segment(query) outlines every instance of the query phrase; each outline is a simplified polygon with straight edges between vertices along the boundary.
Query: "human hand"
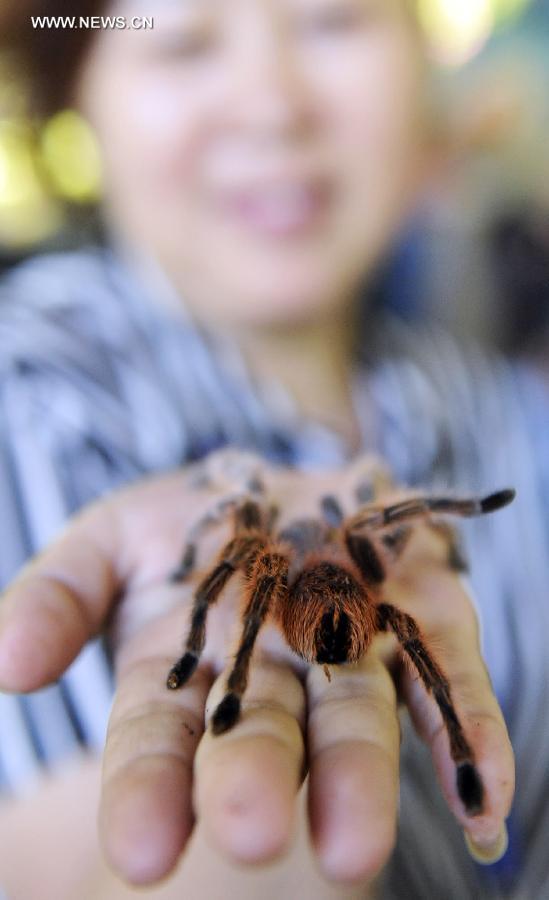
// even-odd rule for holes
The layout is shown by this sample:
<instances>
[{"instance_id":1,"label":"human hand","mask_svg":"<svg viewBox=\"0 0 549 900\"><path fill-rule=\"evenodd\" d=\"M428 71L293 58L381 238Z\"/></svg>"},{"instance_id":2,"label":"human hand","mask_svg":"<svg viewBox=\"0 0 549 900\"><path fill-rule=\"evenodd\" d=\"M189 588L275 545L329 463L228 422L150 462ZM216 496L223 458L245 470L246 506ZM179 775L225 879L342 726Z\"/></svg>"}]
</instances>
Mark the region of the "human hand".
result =
<instances>
[{"instance_id":1,"label":"human hand","mask_svg":"<svg viewBox=\"0 0 549 900\"><path fill-rule=\"evenodd\" d=\"M308 667L289 651L274 628L265 628L258 643L241 719L231 731L215 738L203 725L223 693L227 654L238 618L239 585L236 577L208 618L206 647L198 670L181 692L166 691L166 673L180 652L191 591L186 585L170 585L167 578L178 559L190 525L212 504L211 491L188 490L185 474L176 473L127 489L90 507L74 520L56 543L25 568L2 602L0 637L0 684L7 690L30 691L49 683L62 673L88 639L110 623L116 662L117 688L105 752L100 831L107 858L124 879L137 884L153 883L172 870L191 832L195 816L201 819L210 838L228 857L247 864L268 861L283 853L291 838L297 788L308 768L310 830L322 869L329 878L343 882L370 881L384 865L394 843L398 786L399 731L393 675L398 672L399 687L418 730L431 747L435 766L450 808L478 845L497 844L513 792L513 761L506 730L479 652L476 616L458 578L447 569L440 539L420 528L394 576L386 582L383 597L416 617L426 637L435 641L439 661L448 674L456 706L473 749L486 791L483 816L468 818L456 793L454 767L439 712L411 670L398 665L394 640L380 635L364 659L356 665L333 668L330 682L319 666ZM268 490L288 518L318 514L318 498L329 491L350 498L354 472L310 475L266 469ZM227 536L221 529L204 538L205 566Z\"/></svg>"}]
</instances>

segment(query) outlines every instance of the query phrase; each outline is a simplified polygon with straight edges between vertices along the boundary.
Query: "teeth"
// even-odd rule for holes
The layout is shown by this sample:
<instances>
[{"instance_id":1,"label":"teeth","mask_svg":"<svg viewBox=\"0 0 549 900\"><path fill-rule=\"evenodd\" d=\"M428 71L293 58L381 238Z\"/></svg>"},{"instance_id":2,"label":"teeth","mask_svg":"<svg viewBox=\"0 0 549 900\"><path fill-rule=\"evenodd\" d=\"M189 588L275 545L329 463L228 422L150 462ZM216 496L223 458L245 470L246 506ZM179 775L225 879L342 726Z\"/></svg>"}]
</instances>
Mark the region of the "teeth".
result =
<instances>
[{"instance_id":1,"label":"teeth","mask_svg":"<svg viewBox=\"0 0 549 900\"><path fill-rule=\"evenodd\" d=\"M316 199L314 193L309 189L281 188L274 190L266 190L248 195L245 202L246 213L265 225L273 228L294 226L307 221L316 210Z\"/></svg>"}]
</instances>

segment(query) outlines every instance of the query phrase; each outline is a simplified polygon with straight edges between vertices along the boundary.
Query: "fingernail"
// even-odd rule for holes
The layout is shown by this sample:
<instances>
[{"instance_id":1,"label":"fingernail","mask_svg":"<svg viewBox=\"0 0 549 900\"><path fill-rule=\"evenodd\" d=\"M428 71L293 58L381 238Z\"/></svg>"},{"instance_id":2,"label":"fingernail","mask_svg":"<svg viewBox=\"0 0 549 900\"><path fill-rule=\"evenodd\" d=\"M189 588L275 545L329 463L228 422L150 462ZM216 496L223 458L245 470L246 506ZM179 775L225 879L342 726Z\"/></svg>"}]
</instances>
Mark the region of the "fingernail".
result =
<instances>
[{"instance_id":1,"label":"fingernail","mask_svg":"<svg viewBox=\"0 0 549 900\"><path fill-rule=\"evenodd\" d=\"M483 865L490 865L495 863L501 859L505 854L507 850L509 841L507 829L504 823L498 836L494 842L488 843L479 843L473 840L469 833L465 830L464 834L465 842L469 853L476 862Z\"/></svg>"}]
</instances>

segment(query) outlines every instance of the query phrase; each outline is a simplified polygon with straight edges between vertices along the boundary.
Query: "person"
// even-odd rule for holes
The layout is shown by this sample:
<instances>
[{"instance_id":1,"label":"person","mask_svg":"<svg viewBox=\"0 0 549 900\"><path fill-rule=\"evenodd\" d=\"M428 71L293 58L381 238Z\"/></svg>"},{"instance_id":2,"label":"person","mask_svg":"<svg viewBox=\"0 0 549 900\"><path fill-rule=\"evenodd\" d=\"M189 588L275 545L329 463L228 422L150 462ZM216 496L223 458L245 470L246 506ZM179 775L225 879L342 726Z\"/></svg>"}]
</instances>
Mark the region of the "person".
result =
<instances>
[{"instance_id":1,"label":"person","mask_svg":"<svg viewBox=\"0 0 549 900\"><path fill-rule=\"evenodd\" d=\"M91 121L103 152L108 247L33 259L3 279L0 313L1 370L2 580L10 584L2 600L0 629L1 777L7 792L0 816L2 879L14 896L119 898L149 886L151 896L353 896L416 897L543 896L549 882L543 836L547 813L545 768L547 525L546 385L533 369L505 364L474 348L463 350L433 327L414 328L368 316L366 285L417 195L426 159L425 59L412 7L406 0L256 0L156 2L154 29L41 30L28 27L34 3L7 4L3 29L48 109L70 100ZM473 520L465 533L483 635L482 657L474 605L441 554L440 540L420 529L412 561L386 583L386 596L416 616L446 672L486 787L485 813L469 818L458 800L447 741L436 707L382 638L357 666L303 669L268 628L255 655L242 719L229 734L214 738L203 722L222 693L239 588L209 614L204 662L184 689L168 693L165 674L181 650L190 592L167 581L193 524L231 484L192 490L192 464L227 446L239 453L254 451L273 498L287 517L315 513L322 492L333 491L350 507L361 465L375 476L377 462L350 462L364 449L386 461L401 485L479 494L512 484L517 502L489 519ZM114 701L104 750L99 829L108 869L97 852L93 823L99 792L96 756L78 755L79 747L101 753L113 689ZM307 765L306 815L315 858L301 829L293 843L297 796ZM142 15L142 2L90 2L85 12ZM512 811L513 761L501 706L515 746L520 787ZM482 867L468 854L492 863L505 851L505 819L512 843L500 866ZM204 537L204 566L212 562L219 534ZM398 710L396 684L423 745Z\"/></svg>"}]
</instances>

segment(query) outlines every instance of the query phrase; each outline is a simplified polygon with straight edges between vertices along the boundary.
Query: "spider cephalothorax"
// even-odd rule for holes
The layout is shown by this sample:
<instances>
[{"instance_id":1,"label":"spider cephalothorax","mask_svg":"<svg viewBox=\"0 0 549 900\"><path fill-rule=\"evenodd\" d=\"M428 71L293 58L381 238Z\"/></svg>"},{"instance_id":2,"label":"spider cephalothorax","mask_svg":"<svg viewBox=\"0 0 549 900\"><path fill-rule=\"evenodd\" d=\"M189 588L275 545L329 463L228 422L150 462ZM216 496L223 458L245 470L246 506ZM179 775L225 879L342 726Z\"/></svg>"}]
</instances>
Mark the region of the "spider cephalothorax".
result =
<instances>
[{"instance_id":1,"label":"spider cephalothorax","mask_svg":"<svg viewBox=\"0 0 549 900\"><path fill-rule=\"evenodd\" d=\"M207 613L235 572L240 571L245 577L243 624L239 646L227 682L227 692L212 716L213 734L221 734L234 726L239 716L254 645L260 628L268 618L280 628L289 646L306 661L326 666L357 662L364 655L376 633L392 630L403 652L438 705L450 740L450 751L457 768L457 790L470 816L483 810L483 786L475 765L473 750L467 740L453 704L449 682L429 649L414 618L383 600L382 588L388 562L402 554L418 518L442 534L448 544L448 564L460 570L464 566L454 530L436 516L451 514L470 517L494 511L512 502L514 491L504 490L482 499L459 500L446 497L415 497L387 505L365 501L370 488L361 482L355 491L360 508L346 519L336 497L323 497L319 519L296 520L282 530L276 530L277 510L268 503L261 477L248 474L242 489L225 497L193 527L178 570L172 576L172 581L184 580L194 568L198 540L203 532L231 512L234 523L234 533L195 592L185 652L170 670L166 684L171 690L181 687L194 673L204 646Z\"/></svg>"}]
</instances>

